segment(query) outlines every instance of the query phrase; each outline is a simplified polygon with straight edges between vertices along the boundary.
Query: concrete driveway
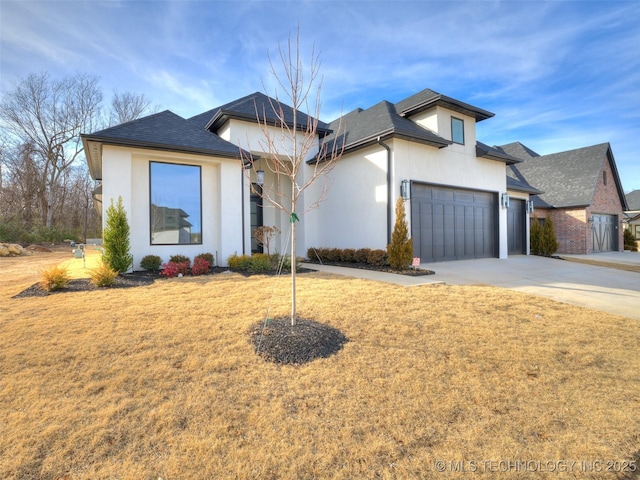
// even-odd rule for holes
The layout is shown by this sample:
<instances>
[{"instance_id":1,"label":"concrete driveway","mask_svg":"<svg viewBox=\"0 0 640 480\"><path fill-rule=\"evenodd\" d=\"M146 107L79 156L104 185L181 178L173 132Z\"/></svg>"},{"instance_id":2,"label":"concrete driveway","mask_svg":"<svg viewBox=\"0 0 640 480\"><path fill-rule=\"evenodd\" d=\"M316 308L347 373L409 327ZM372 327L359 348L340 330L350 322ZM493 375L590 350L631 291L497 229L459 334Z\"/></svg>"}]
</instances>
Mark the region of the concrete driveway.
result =
<instances>
[{"instance_id":1,"label":"concrete driveway","mask_svg":"<svg viewBox=\"0 0 640 480\"><path fill-rule=\"evenodd\" d=\"M571 261L533 256L518 255L505 260L492 259L467 260L426 264L422 264L423 268L434 270L437 274L430 276L412 277L353 269L305 264L308 267L328 272L410 286L433 283L442 283L454 285L491 285L520 291L550 298L562 302L578 305L640 320L640 273L584 264ZM612 263L622 263L640 265L640 253L628 252L613 252L609 253L577 256L586 259Z\"/></svg>"}]
</instances>

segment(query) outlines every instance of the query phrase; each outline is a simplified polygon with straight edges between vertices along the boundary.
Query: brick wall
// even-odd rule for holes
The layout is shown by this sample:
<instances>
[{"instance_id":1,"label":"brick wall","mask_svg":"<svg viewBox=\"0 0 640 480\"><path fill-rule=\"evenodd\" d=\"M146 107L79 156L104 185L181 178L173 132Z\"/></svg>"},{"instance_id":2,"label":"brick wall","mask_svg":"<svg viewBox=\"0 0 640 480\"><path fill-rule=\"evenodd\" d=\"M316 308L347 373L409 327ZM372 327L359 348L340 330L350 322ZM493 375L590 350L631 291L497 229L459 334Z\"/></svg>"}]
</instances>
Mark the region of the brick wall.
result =
<instances>
[{"instance_id":1,"label":"brick wall","mask_svg":"<svg viewBox=\"0 0 640 480\"><path fill-rule=\"evenodd\" d=\"M604 166L603 171L606 176L607 181L605 186L603 181L603 177L602 173L600 174L595 194L591 206L587 208L587 214L605 214L616 215L618 221L617 225L618 237L618 250L622 252L624 248L623 231L620 223L623 217L623 210L621 202L615 182L610 162L608 160ZM592 249L591 238L589 235L589 253Z\"/></svg>"},{"instance_id":2,"label":"brick wall","mask_svg":"<svg viewBox=\"0 0 640 480\"><path fill-rule=\"evenodd\" d=\"M622 205L619 197L610 163L608 160L603 167L607 180L605 186L602 173L600 174L592 203L590 207L579 209L538 209L533 213L540 218L545 218L548 212L552 219L559 244L559 249L557 253L574 254L587 254L593 251L591 228L588 219L593 214L604 214L617 215L618 221L618 250L622 251L624 247L623 232L619 222L622 218Z\"/></svg>"}]
</instances>

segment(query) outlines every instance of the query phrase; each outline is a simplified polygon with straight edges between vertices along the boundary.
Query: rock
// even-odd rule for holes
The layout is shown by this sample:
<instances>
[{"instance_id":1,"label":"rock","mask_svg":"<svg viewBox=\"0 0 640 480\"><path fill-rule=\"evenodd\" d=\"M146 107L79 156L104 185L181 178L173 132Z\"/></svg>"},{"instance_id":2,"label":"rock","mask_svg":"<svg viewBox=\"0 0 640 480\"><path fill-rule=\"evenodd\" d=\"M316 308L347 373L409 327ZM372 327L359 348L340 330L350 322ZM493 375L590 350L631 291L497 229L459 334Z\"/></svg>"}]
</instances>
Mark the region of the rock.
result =
<instances>
[{"instance_id":1,"label":"rock","mask_svg":"<svg viewBox=\"0 0 640 480\"><path fill-rule=\"evenodd\" d=\"M7 244L0 244L0 257L6 257L10 255L9 249Z\"/></svg>"},{"instance_id":2,"label":"rock","mask_svg":"<svg viewBox=\"0 0 640 480\"><path fill-rule=\"evenodd\" d=\"M24 251L23 247L21 245L17 244L10 244L9 246L9 250L10 254L15 255L22 255Z\"/></svg>"}]
</instances>

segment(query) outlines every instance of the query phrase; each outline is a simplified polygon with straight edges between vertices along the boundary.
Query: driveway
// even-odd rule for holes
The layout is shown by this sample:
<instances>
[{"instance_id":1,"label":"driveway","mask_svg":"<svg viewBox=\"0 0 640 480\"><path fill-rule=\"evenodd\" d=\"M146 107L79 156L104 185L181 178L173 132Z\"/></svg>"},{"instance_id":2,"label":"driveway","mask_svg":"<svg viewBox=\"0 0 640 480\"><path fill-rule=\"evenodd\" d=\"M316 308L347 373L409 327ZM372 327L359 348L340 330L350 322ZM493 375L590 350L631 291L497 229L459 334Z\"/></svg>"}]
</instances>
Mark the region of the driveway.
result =
<instances>
[{"instance_id":1,"label":"driveway","mask_svg":"<svg viewBox=\"0 0 640 480\"><path fill-rule=\"evenodd\" d=\"M520 291L553 299L557 301L578 305L640 320L640 273L579 263L571 261L533 256L518 255L505 260L495 259L470 260L423 264L423 268L434 270L436 274L432 276L412 277L336 267L311 265L304 265L311 268L355 277L400 284L405 286L435 283L443 283L453 285L491 285ZM611 263L619 263L640 265L640 253L624 252L586 255L574 257Z\"/></svg>"}]
</instances>

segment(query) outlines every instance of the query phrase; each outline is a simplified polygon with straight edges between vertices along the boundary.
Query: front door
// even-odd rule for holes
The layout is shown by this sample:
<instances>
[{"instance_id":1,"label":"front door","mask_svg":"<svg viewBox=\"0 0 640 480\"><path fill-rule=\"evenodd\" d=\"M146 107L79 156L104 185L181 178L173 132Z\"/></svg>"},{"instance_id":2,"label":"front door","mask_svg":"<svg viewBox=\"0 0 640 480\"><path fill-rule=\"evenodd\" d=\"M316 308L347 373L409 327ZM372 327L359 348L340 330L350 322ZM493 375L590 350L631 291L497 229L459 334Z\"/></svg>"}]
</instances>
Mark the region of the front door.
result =
<instances>
[{"instance_id":1,"label":"front door","mask_svg":"<svg viewBox=\"0 0 640 480\"><path fill-rule=\"evenodd\" d=\"M254 232L258 228L263 226L263 200L260 195L254 192L262 192L260 185L253 183L253 190L250 197L250 208L251 230L251 253L263 253L263 246L257 242Z\"/></svg>"},{"instance_id":2,"label":"front door","mask_svg":"<svg viewBox=\"0 0 640 480\"><path fill-rule=\"evenodd\" d=\"M511 198L509 207L507 209L508 248L508 254L510 255L526 253L526 225L525 220L526 216L525 209L525 201L523 200Z\"/></svg>"}]
</instances>

